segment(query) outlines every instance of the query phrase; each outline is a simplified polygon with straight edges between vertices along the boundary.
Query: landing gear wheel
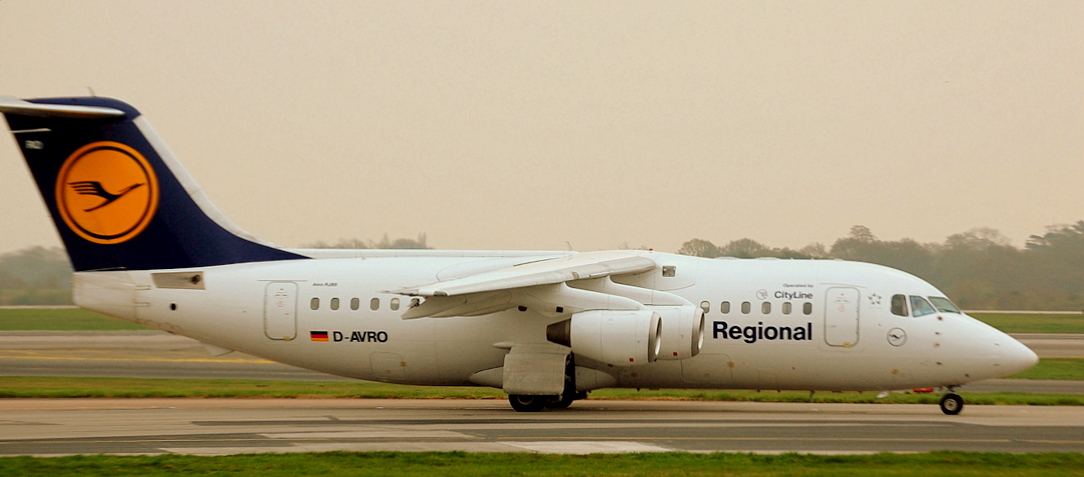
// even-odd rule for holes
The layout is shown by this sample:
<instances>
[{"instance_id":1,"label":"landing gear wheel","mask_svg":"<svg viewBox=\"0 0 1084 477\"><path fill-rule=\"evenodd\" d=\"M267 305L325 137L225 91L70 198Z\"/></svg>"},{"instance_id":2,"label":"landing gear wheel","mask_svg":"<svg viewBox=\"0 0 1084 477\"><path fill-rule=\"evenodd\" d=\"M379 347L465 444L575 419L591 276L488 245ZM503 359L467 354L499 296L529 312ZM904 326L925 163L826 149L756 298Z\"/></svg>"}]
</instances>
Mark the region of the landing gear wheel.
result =
<instances>
[{"instance_id":1,"label":"landing gear wheel","mask_svg":"<svg viewBox=\"0 0 1084 477\"><path fill-rule=\"evenodd\" d=\"M964 401L962 397L954 393L949 393L942 397L940 401L940 407L943 413L947 415L956 415L960 413L964 406Z\"/></svg>"},{"instance_id":2,"label":"landing gear wheel","mask_svg":"<svg viewBox=\"0 0 1084 477\"><path fill-rule=\"evenodd\" d=\"M565 409L569 407L575 400L574 396L566 393L546 403L545 406L546 408L555 409Z\"/></svg>"},{"instance_id":3,"label":"landing gear wheel","mask_svg":"<svg viewBox=\"0 0 1084 477\"><path fill-rule=\"evenodd\" d=\"M586 392L577 392L575 382L575 372L574 355L570 353L566 359L564 388L561 395L555 397L544 406L553 409L567 409L575 400L586 399Z\"/></svg>"},{"instance_id":4,"label":"landing gear wheel","mask_svg":"<svg viewBox=\"0 0 1084 477\"><path fill-rule=\"evenodd\" d=\"M509 401L513 409L519 412L538 412L544 409L548 403L556 399L556 396L538 395L509 395Z\"/></svg>"},{"instance_id":5,"label":"landing gear wheel","mask_svg":"<svg viewBox=\"0 0 1084 477\"><path fill-rule=\"evenodd\" d=\"M551 401L545 405L546 408L557 409L566 409L576 400L586 399L588 393L584 392L571 392L566 389L566 392L559 397Z\"/></svg>"}]
</instances>

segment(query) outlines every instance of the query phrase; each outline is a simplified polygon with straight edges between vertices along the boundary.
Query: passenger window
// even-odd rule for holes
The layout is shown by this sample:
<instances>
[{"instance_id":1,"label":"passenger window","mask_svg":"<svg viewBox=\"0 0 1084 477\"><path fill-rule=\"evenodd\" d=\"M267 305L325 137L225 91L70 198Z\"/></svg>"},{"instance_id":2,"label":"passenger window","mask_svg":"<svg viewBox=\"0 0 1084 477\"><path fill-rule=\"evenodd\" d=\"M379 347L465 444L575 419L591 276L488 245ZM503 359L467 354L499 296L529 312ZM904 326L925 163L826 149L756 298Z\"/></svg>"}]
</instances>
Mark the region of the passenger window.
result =
<instances>
[{"instance_id":1,"label":"passenger window","mask_svg":"<svg viewBox=\"0 0 1084 477\"><path fill-rule=\"evenodd\" d=\"M908 312L905 295L898 294L891 297L891 310L892 314L899 316L908 316Z\"/></svg>"},{"instance_id":2,"label":"passenger window","mask_svg":"<svg viewBox=\"0 0 1084 477\"><path fill-rule=\"evenodd\" d=\"M931 304L924 298L917 296L910 296L910 302L912 309L913 317L919 317L935 313L937 312Z\"/></svg>"},{"instance_id":3,"label":"passenger window","mask_svg":"<svg viewBox=\"0 0 1084 477\"><path fill-rule=\"evenodd\" d=\"M803 313L806 315L811 315L813 310L813 306L811 302L807 302L803 304Z\"/></svg>"},{"instance_id":4,"label":"passenger window","mask_svg":"<svg viewBox=\"0 0 1084 477\"><path fill-rule=\"evenodd\" d=\"M731 306L729 301L725 301L720 303L720 312L723 314L729 314Z\"/></svg>"},{"instance_id":5,"label":"passenger window","mask_svg":"<svg viewBox=\"0 0 1084 477\"><path fill-rule=\"evenodd\" d=\"M782 305L782 313L786 315L787 315L791 314L792 310L792 303L790 302L784 302Z\"/></svg>"},{"instance_id":6,"label":"passenger window","mask_svg":"<svg viewBox=\"0 0 1084 477\"><path fill-rule=\"evenodd\" d=\"M763 302L761 308L761 313L766 315L771 313L771 303L769 302Z\"/></svg>"},{"instance_id":7,"label":"passenger window","mask_svg":"<svg viewBox=\"0 0 1084 477\"><path fill-rule=\"evenodd\" d=\"M961 313L958 307L948 299L943 297L929 297L929 299L938 311L946 313Z\"/></svg>"},{"instance_id":8,"label":"passenger window","mask_svg":"<svg viewBox=\"0 0 1084 477\"><path fill-rule=\"evenodd\" d=\"M372 298L370 302L370 309L374 311L378 310L380 306L380 299L378 298Z\"/></svg>"},{"instance_id":9,"label":"passenger window","mask_svg":"<svg viewBox=\"0 0 1084 477\"><path fill-rule=\"evenodd\" d=\"M707 301L702 301L700 305L700 307L703 311L706 314L710 312L710 303Z\"/></svg>"},{"instance_id":10,"label":"passenger window","mask_svg":"<svg viewBox=\"0 0 1084 477\"><path fill-rule=\"evenodd\" d=\"M749 302L742 302L741 307L741 312L744 314L749 314L751 311L751 303Z\"/></svg>"},{"instance_id":11,"label":"passenger window","mask_svg":"<svg viewBox=\"0 0 1084 477\"><path fill-rule=\"evenodd\" d=\"M310 301L310 308L313 310L317 310L319 307L319 302L320 302L319 298L315 297L313 297Z\"/></svg>"},{"instance_id":12,"label":"passenger window","mask_svg":"<svg viewBox=\"0 0 1084 477\"><path fill-rule=\"evenodd\" d=\"M340 302L339 298L335 297L337 298L332 298L330 301L330 306L331 310L338 310L339 308Z\"/></svg>"},{"instance_id":13,"label":"passenger window","mask_svg":"<svg viewBox=\"0 0 1084 477\"><path fill-rule=\"evenodd\" d=\"M398 298L392 298L390 302L390 309L394 311L399 309L400 303L400 299Z\"/></svg>"},{"instance_id":14,"label":"passenger window","mask_svg":"<svg viewBox=\"0 0 1084 477\"><path fill-rule=\"evenodd\" d=\"M360 305L360 299L355 297L351 299L350 306L351 310L355 311L359 309Z\"/></svg>"}]
</instances>

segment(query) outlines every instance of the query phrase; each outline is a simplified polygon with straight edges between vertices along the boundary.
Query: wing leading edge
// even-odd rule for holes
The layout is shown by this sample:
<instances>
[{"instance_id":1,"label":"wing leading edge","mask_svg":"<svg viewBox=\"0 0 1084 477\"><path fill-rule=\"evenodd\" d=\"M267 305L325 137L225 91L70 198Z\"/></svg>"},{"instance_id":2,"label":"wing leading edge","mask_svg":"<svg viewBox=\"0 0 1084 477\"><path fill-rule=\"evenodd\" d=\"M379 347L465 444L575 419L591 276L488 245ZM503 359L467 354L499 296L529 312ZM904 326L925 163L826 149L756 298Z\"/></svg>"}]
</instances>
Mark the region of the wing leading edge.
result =
<instances>
[{"instance_id":1,"label":"wing leading edge","mask_svg":"<svg viewBox=\"0 0 1084 477\"><path fill-rule=\"evenodd\" d=\"M396 290L391 292L404 295L426 297L425 302L409 310L403 315L403 319L456 316L476 316L504 310L517 306L525 306L529 303L537 305L541 296L550 295L540 301L552 303L552 294L563 289L565 297L571 291L565 283L598 279L610 276L648 272L656 267L656 262L639 251L582 252L573 256L540 261L421 286ZM634 303L614 303L613 299L624 301L618 297L611 297L610 303L586 306L592 308L599 306L622 308L635 307ZM556 300L564 302L568 298Z\"/></svg>"}]
</instances>

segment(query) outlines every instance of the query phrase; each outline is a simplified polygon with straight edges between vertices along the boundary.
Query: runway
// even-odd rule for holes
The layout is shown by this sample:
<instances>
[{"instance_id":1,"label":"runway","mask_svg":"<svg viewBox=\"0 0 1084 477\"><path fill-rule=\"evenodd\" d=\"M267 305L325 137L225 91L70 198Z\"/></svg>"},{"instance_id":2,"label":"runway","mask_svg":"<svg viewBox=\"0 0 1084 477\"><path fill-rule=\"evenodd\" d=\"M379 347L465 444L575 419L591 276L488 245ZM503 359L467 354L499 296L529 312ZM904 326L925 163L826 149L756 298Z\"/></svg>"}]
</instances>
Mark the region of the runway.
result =
<instances>
[{"instance_id":1,"label":"runway","mask_svg":"<svg viewBox=\"0 0 1084 477\"><path fill-rule=\"evenodd\" d=\"M695 402L579 401L568 410L525 414L513 412L505 400L457 400L106 399L0 400L0 455L137 454L173 453L207 455L268 452L345 451L474 451L565 453L682 451L851 453L950 450L1022 452L1084 452L1084 407L969 406L960 416L944 416L935 405ZM338 378L235 353L214 358L195 341L163 332L0 332L0 375L271 379L330 381ZM994 380L967 385L963 393L1018 389L1022 392L1084 393L1084 383L1075 381ZM1037 352L1079 356L1084 337L1037 336Z\"/></svg>"},{"instance_id":2,"label":"runway","mask_svg":"<svg viewBox=\"0 0 1084 477\"><path fill-rule=\"evenodd\" d=\"M1084 452L1084 409L1059 407L972 406L959 416L944 416L935 405L889 405L595 401L578 402L568 410L526 414L513 412L504 401L422 400L274 400L68 399L64 400L6 400L0 410L0 455L52 456L89 453L218 455L244 453L332 451L421 451L528 452L575 454L609 452L754 452L855 453L951 450L1015 452Z\"/></svg>"},{"instance_id":3,"label":"runway","mask_svg":"<svg viewBox=\"0 0 1084 477\"><path fill-rule=\"evenodd\" d=\"M10 331L0 333L0 376L37 376L234 379L314 381L347 381L351 380L273 362L236 352L214 358L197 342L188 338L157 331L69 332ZM1001 380L971 383L959 389L964 392L1019 392L1067 394L1084 394L1084 381ZM1084 357L1084 335L1016 335L1042 357Z\"/></svg>"}]
</instances>

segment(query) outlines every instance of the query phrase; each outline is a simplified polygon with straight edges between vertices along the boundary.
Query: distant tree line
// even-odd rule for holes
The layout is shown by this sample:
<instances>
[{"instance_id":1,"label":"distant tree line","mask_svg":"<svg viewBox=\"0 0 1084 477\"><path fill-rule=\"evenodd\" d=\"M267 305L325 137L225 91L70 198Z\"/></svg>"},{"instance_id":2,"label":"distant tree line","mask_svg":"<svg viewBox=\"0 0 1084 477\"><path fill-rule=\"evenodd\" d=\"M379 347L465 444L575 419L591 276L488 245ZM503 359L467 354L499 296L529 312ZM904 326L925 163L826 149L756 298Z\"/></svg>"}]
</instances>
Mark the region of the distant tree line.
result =
<instances>
[{"instance_id":1,"label":"distant tree line","mask_svg":"<svg viewBox=\"0 0 1084 477\"><path fill-rule=\"evenodd\" d=\"M727 256L740 258L773 257L795 259L835 258L880 264L912 273L934 284L965 309L1035 310L1084 310L1084 220L1073 224L1048 227L1045 234L1031 236L1023 249L1012 246L1009 240L993 229L979 228L950 236L942 243L920 243L909 238L896 241L879 240L866 226L854 226L847 237L837 239L830 248L818 243L797 250L773 248L746 238L718 246L706 240L694 239L684 243L678 253L711 258Z\"/></svg>"},{"instance_id":2,"label":"distant tree line","mask_svg":"<svg viewBox=\"0 0 1084 477\"><path fill-rule=\"evenodd\" d=\"M391 240L386 232L380 242L375 242L371 240L349 239L341 239L333 243L329 243L321 241L305 244L300 248L327 249L431 249L427 244L427 235L421 232L416 239L400 238Z\"/></svg>"},{"instance_id":3,"label":"distant tree line","mask_svg":"<svg viewBox=\"0 0 1084 477\"><path fill-rule=\"evenodd\" d=\"M68 256L61 247L46 248L37 246L6 254L0 256L0 305L71 305L70 285L72 270Z\"/></svg>"},{"instance_id":4,"label":"distant tree line","mask_svg":"<svg viewBox=\"0 0 1084 477\"><path fill-rule=\"evenodd\" d=\"M741 258L774 257L785 259L843 259L875 263L910 272L934 284L965 309L1084 310L1084 220L1073 224L1048 227L1045 234L1031 236L1023 248L1015 247L995 229L979 228L950 236L942 243L920 243L911 239L894 241L880 240L865 226L853 226L848 236L838 239L829 247L816 243L797 249L771 247L748 238L731 241L719 246L709 241L697 238L684 243L677 253L710 258L727 256ZM56 305L71 304L70 284L72 269L65 251L60 248L32 247L0 256L0 305ZM391 239L385 234L381 241L345 239L332 243L318 242L304 245L303 248L389 249L429 249L426 234L421 234L415 239Z\"/></svg>"}]
</instances>

